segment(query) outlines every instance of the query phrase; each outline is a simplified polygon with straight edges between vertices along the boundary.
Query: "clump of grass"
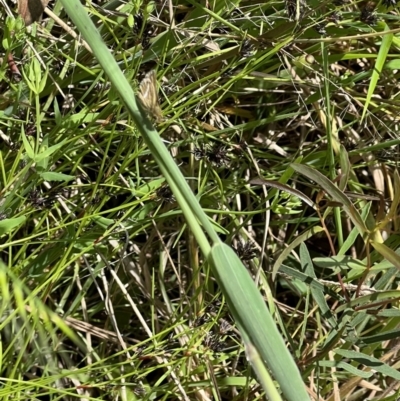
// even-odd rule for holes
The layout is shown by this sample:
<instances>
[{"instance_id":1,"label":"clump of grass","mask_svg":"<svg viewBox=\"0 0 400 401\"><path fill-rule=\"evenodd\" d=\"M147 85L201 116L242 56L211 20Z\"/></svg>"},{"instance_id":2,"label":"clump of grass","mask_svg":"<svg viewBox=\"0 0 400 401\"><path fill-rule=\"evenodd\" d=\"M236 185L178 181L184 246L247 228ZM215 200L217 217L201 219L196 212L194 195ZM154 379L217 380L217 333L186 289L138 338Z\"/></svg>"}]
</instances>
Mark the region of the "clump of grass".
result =
<instances>
[{"instance_id":1,"label":"clump of grass","mask_svg":"<svg viewBox=\"0 0 400 401\"><path fill-rule=\"evenodd\" d=\"M231 3L222 1L203 6L196 2L173 4L98 1L87 8L101 36L136 92L145 73L156 69L162 118L156 128L220 238L238 252L263 296L298 367L311 399L394 400L398 396L397 347L398 250L397 226L399 177L397 173L398 13L394 3L360 5L352 2ZM1 215L2 373L5 394L24 398L161 399L259 399L264 391L248 362L236 324L221 292L221 277L216 277L192 232L188 229L186 217L147 141L88 46L49 17L28 31L3 11L1 15L4 57L1 66ZM59 2L52 11L75 29Z\"/></svg>"}]
</instances>

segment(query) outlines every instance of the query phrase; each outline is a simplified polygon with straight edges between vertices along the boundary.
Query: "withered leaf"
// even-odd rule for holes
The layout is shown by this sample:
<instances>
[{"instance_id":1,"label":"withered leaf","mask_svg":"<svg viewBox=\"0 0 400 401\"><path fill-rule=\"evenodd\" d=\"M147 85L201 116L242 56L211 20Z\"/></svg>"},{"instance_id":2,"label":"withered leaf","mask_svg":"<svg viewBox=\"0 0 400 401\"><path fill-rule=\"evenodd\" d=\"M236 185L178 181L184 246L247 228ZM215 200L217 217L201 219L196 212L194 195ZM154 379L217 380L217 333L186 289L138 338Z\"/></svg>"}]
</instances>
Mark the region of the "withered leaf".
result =
<instances>
[{"instance_id":1,"label":"withered leaf","mask_svg":"<svg viewBox=\"0 0 400 401\"><path fill-rule=\"evenodd\" d=\"M18 0L18 12L24 20L24 21L27 26L32 24L34 22L39 20L43 13L43 12L49 1L50 0Z\"/></svg>"}]
</instances>

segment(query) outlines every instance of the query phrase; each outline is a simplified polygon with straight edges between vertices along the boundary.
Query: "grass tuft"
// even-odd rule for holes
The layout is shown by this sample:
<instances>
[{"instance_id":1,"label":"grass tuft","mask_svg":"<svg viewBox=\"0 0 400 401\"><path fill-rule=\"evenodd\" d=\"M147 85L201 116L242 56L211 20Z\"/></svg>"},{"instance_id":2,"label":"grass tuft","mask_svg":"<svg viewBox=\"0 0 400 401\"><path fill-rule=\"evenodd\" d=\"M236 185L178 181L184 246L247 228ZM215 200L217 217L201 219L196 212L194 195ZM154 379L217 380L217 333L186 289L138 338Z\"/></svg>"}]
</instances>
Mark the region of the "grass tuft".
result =
<instances>
[{"instance_id":1,"label":"grass tuft","mask_svg":"<svg viewBox=\"0 0 400 401\"><path fill-rule=\"evenodd\" d=\"M396 400L400 396L398 382L399 293L398 288L400 263L398 225L400 182L398 174L399 12L396 2L364 3L345 1L237 1L179 2L99 0L83 3L97 33L92 38L82 13L76 17L71 11L77 0L50 1L41 21L26 27L16 9L6 4L0 10L2 42L0 70L0 309L0 357L2 397L35 400L81 399L100 400L259 400ZM112 54L112 64L101 58L100 40ZM154 81L151 103L146 103L146 79ZM134 92L143 100L136 105Z\"/></svg>"}]
</instances>

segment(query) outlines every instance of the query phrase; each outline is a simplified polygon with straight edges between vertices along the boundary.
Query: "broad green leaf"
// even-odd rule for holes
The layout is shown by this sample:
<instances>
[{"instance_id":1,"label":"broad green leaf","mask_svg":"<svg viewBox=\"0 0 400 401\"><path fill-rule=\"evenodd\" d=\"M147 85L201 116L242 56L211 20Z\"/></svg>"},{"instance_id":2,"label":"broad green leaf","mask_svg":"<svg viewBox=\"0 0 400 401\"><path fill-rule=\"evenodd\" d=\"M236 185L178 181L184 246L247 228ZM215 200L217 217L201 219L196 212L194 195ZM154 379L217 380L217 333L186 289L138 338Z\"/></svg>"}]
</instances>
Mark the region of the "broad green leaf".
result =
<instances>
[{"instance_id":1,"label":"broad green leaf","mask_svg":"<svg viewBox=\"0 0 400 401\"><path fill-rule=\"evenodd\" d=\"M222 290L226 298L231 311L241 331L243 330L245 334L267 365L278 382L286 399L292 401L296 400L304 401L309 399L297 367L290 354L263 299L253 281L232 249L224 244L218 244L213 246L210 258ZM290 382L286 378L290 376Z\"/></svg>"},{"instance_id":2,"label":"broad green leaf","mask_svg":"<svg viewBox=\"0 0 400 401\"><path fill-rule=\"evenodd\" d=\"M396 70L400 69L400 59L394 59L389 61L385 64L384 69Z\"/></svg>"},{"instance_id":3,"label":"broad green leaf","mask_svg":"<svg viewBox=\"0 0 400 401\"><path fill-rule=\"evenodd\" d=\"M24 216L19 216L21 217L7 219L0 221L0 235L2 235L6 234L11 231L16 227L20 226L22 224L26 221L26 217Z\"/></svg>"},{"instance_id":4,"label":"broad green leaf","mask_svg":"<svg viewBox=\"0 0 400 401\"><path fill-rule=\"evenodd\" d=\"M102 228L106 229L105 230L113 224L115 223L115 221L111 219L106 218L99 216L94 216L92 220L95 223Z\"/></svg>"},{"instance_id":5,"label":"broad green leaf","mask_svg":"<svg viewBox=\"0 0 400 401\"><path fill-rule=\"evenodd\" d=\"M63 141L58 143L48 148L43 150L37 155L36 156L35 160L38 162L50 156L59 149L63 147L65 144L67 140L65 140Z\"/></svg>"},{"instance_id":6,"label":"broad green leaf","mask_svg":"<svg viewBox=\"0 0 400 401\"><path fill-rule=\"evenodd\" d=\"M67 182L76 179L76 177L74 176L64 174L55 172L45 172L40 174L40 175L44 180L49 181L60 181Z\"/></svg>"}]
</instances>

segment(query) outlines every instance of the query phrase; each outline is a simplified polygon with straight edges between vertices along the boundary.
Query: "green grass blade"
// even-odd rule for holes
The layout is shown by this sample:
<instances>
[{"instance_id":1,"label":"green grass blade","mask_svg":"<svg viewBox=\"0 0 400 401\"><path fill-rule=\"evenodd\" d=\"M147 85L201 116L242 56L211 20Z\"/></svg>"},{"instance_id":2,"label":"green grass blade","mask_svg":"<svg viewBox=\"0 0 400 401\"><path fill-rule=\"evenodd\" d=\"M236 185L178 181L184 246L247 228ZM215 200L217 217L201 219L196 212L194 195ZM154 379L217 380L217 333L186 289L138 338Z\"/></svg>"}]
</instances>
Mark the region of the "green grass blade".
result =
<instances>
[{"instance_id":1,"label":"green grass blade","mask_svg":"<svg viewBox=\"0 0 400 401\"><path fill-rule=\"evenodd\" d=\"M283 401L268 371L259 354L255 348L247 338L243 335L243 340L245 344L246 354L248 359L250 363L261 383L266 393L268 400L273 401Z\"/></svg>"},{"instance_id":2,"label":"green grass blade","mask_svg":"<svg viewBox=\"0 0 400 401\"><path fill-rule=\"evenodd\" d=\"M314 288L310 287L312 295L315 301L320 309L322 314L327 320L330 324L332 328L337 328L337 323L329 307L325 298L325 294L319 289ZM316 276L311 258L306 246L303 242L300 246L300 258L302 266L302 270L309 276L316 279Z\"/></svg>"},{"instance_id":3,"label":"green grass blade","mask_svg":"<svg viewBox=\"0 0 400 401\"><path fill-rule=\"evenodd\" d=\"M273 274L273 278L275 279L277 273L280 267L283 262L295 248L308 239L319 232L323 231L323 227L317 226L312 228L304 233L298 236L289 246L284 249L275 262L272 270Z\"/></svg>"},{"instance_id":4,"label":"green grass blade","mask_svg":"<svg viewBox=\"0 0 400 401\"><path fill-rule=\"evenodd\" d=\"M386 364L378 359L367 354L362 353L354 351L341 349L334 349L335 353L342 356L346 358L350 358L354 361L356 361L361 364L371 367L375 371L380 372L386 376L391 377L398 381L400 378L400 373L395 369Z\"/></svg>"},{"instance_id":5,"label":"green grass blade","mask_svg":"<svg viewBox=\"0 0 400 401\"><path fill-rule=\"evenodd\" d=\"M391 262L394 266L400 269L400 257L397 253L387 246L385 244L373 241L371 241L372 246L387 260Z\"/></svg>"},{"instance_id":6,"label":"green grass blade","mask_svg":"<svg viewBox=\"0 0 400 401\"><path fill-rule=\"evenodd\" d=\"M362 122L368 109L372 96L374 92L383 68L393 40L393 35L394 34L390 33L383 36L382 41L380 48L375 65L373 70L369 87L361 119ZM384 31L388 31L389 27L384 23Z\"/></svg>"},{"instance_id":7,"label":"green grass blade","mask_svg":"<svg viewBox=\"0 0 400 401\"><path fill-rule=\"evenodd\" d=\"M212 261L219 278L219 282L235 319L241 329L249 339L261 357L265 361L280 385L285 398L290 401L304 401L309 399L297 367L292 358L260 294L257 290L252 279L232 249L224 244L218 244L213 246L211 253Z\"/></svg>"},{"instance_id":8,"label":"green grass blade","mask_svg":"<svg viewBox=\"0 0 400 401\"><path fill-rule=\"evenodd\" d=\"M363 235L368 232L367 228L359 213L346 195L330 180L315 169L304 165L292 163L291 165L293 169L305 176L314 181L327 193L331 196L334 201L339 202L343 204L343 208L354 224L358 229L361 235Z\"/></svg>"}]
</instances>

